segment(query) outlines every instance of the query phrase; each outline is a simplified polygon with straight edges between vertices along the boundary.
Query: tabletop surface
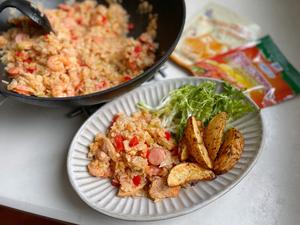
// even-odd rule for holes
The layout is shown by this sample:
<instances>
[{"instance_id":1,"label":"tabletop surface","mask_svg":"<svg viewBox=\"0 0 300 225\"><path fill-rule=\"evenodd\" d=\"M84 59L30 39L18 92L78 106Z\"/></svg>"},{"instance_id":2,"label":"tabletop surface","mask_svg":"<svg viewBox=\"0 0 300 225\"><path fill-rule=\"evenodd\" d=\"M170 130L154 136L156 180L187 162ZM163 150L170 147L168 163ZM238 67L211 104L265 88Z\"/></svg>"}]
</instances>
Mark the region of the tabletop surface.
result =
<instances>
[{"instance_id":1,"label":"tabletop surface","mask_svg":"<svg viewBox=\"0 0 300 225\"><path fill-rule=\"evenodd\" d=\"M110 218L95 211L82 202L70 185L66 171L66 160L68 147L76 131L85 120L80 117L69 119L65 118L70 109L44 109L7 100L0 108L0 182L0 204L30 212L74 223L91 225L96 224L134 224L134 223ZM299 96L287 102L261 111L266 129L265 143L262 153L257 162L246 178L227 194L205 207L191 214L173 219L156 222L138 223L139 224L154 224L159 225L176 223L181 224L232 225L265 224L269 225L282 224L299 224L300 218L300 166L299 162L300 156L300 98ZM299 0L227 0L219 1L215 1L230 8L260 25L265 33L270 34L290 61L300 71L300 22L299 18L300 6ZM208 1L187 0L187 20ZM185 74L169 62L166 73L172 77L181 77Z\"/></svg>"}]
</instances>

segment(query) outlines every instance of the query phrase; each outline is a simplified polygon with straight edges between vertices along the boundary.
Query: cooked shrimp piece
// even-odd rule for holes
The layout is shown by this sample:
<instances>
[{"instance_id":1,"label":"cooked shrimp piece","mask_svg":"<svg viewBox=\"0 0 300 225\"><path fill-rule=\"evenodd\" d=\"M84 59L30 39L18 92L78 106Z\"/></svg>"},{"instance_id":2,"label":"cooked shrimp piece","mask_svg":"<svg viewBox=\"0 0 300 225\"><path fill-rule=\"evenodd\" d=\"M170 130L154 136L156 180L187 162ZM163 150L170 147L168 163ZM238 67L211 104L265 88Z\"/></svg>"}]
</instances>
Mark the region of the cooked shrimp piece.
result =
<instances>
[{"instance_id":1,"label":"cooked shrimp piece","mask_svg":"<svg viewBox=\"0 0 300 225\"><path fill-rule=\"evenodd\" d=\"M66 56L60 55L55 55L48 58L47 63L48 68L56 72L60 72L65 70L65 66L66 67L70 65L70 61L69 60Z\"/></svg>"},{"instance_id":2,"label":"cooked shrimp piece","mask_svg":"<svg viewBox=\"0 0 300 225\"><path fill-rule=\"evenodd\" d=\"M149 194L150 196L154 201L158 201L164 198L177 197L180 191L180 186L173 187L169 187L167 184L166 178L157 177L156 176L150 185Z\"/></svg>"},{"instance_id":3,"label":"cooked shrimp piece","mask_svg":"<svg viewBox=\"0 0 300 225\"><path fill-rule=\"evenodd\" d=\"M108 162L104 162L97 160L92 160L88 165L88 169L89 173L93 176L107 178L112 176L112 171Z\"/></svg>"}]
</instances>

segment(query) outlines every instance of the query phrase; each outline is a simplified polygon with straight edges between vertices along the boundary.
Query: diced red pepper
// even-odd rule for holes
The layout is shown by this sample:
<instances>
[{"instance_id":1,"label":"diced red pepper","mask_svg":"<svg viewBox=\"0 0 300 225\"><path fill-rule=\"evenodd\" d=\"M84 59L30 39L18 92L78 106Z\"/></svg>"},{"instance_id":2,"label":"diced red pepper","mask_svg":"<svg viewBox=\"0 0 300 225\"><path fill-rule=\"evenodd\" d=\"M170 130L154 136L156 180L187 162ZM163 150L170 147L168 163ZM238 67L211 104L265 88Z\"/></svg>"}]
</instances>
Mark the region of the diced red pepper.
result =
<instances>
[{"instance_id":1,"label":"diced red pepper","mask_svg":"<svg viewBox=\"0 0 300 225\"><path fill-rule=\"evenodd\" d=\"M114 138L116 150L119 152L124 151L124 143L123 145L124 138L120 135L118 135Z\"/></svg>"},{"instance_id":2,"label":"diced red pepper","mask_svg":"<svg viewBox=\"0 0 300 225\"><path fill-rule=\"evenodd\" d=\"M32 62L32 58L27 58L29 59L24 59L23 62L27 63L31 63Z\"/></svg>"},{"instance_id":3,"label":"diced red pepper","mask_svg":"<svg viewBox=\"0 0 300 225\"><path fill-rule=\"evenodd\" d=\"M130 76L126 75L125 77L124 75L124 81L128 81L132 79Z\"/></svg>"},{"instance_id":4,"label":"diced red pepper","mask_svg":"<svg viewBox=\"0 0 300 225\"><path fill-rule=\"evenodd\" d=\"M135 27L136 26L132 23L129 23L128 26L128 30L133 30Z\"/></svg>"},{"instance_id":5,"label":"diced red pepper","mask_svg":"<svg viewBox=\"0 0 300 225\"><path fill-rule=\"evenodd\" d=\"M135 186L139 186L141 183L141 176L137 175L138 176L134 176L132 180Z\"/></svg>"},{"instance_id":6,"label":"diced red pepper","mask_svg":"<svg viewBox=\"0 0 300 225\"><path fill-rule=\"evenodd\" d=\"M166 131L165 134L165 138L169 141L171 138L171 133L168 131Z\"/></svg>"},{"instance_id":7,"label":"diced red pepper","mask_svg":"<svg viewBox=\"0 0 300 225\"><path fill-rule=\"evenodd\" d=\"M149 157L150 151L151 150L147 149L146 156L147 160Z\"/></svg>"},{"instance_id":8,"label":"diced red pepper","mask_svg":"<svg viewBox=\"0 0 300 225\"><path fill-rule=\"evenodd\" d=\"M29 73L31 73L35 72L36 69L34 68L26 68L26 71Z\"/></svg>"},{"instance_id":9,"label":"diced red pepper","mask_svg":"<svg viewBox=\"0 0 300 225\"><path fill-rule=\"evenodd\" d=\"M135 136L130 140L129 145L131 147L133 147L139 144L139 141L137 137Z\"/></svg>"},{"instance_id":10,"label":"diced red pepper","mask_svg":"<svg viewBox=\"0 0 300 225\"><path fill-rule=\"evenodd\" d=\"M139 45L138 45L134 48L134 52L137 54L141 53L142 51L142 47Z\"/></svg>"}]
</instances>

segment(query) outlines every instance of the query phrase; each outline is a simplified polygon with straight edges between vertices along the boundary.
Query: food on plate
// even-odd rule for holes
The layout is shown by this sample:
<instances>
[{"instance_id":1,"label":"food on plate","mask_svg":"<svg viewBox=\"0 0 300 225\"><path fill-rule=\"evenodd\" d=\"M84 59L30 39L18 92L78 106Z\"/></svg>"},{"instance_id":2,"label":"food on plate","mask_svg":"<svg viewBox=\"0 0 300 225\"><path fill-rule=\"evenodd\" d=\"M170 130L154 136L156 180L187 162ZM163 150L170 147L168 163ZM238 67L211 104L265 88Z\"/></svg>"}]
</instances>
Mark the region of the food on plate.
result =
<instances>
[{"instance_id":1,"label":"food on plate","mask_svg":"<svg viewBox=\"0 0 300 225\"><path fill-rule=\"evenodd\" d=\"M221 145L227 118L227 113L223 112L221 112L212 118L208 124L208 125L205 130L204 135L204 142L208 152L210 158L213 162L216 158L219 150Z\"/></svg>"},{"instance_id":2,"label":"food on plate","mask_svg":"<svg viewBox=\"0 0 300 225\"><path fill-rule=\"evenodd\" d=\"M215 174L221 174L231 169L240 158L244 147L244 140L242 135L238 130L231 128L223 135L228 118L236 118L254 110L248 104L246 99L236 93L239 92L226 85L223 93L217 94L211 81L197 86L188 86L196 92L192 92L185 86L174 91L163 101L170 101L175 104L184 97L191 111L183 114L183 110L177 106L177 109L170 108L165 102L162 107L155 110L149 110L149 105L139 104L140 110L130 115L119 113L114 116L106 134L97 134L94 140L90 145L88 156L91 160L87 167L90 174L97 177L110 178L113 185L119 188L118 193L119 197L140 196L146 196L155 201L178 196L181 188L185 188L197 181L211 180L215 178ZM160 110L171 110L177 113L176 122L183 120L183 134L178 136L176 123L167 120L175 118L169 114L160 112ZM196 109L200 104L207 109ZM209 106L204 105L203 101L210 102ZM197 96L205 94L206 98ZM229 111L220 111L227 108Z\"/></svg>"},{"instance_id":3,"label":"food on plate","mask_svg":"<svg viewBox=\"0 0 300 225\"><path fill-rule=\"evenodd\" d=\"M188 159L189 155L188 150L187 140L184 135L179 143L178 149L179 153L179 157L180 161L184 161Z\"/></svg>"},{"instance_id":4,"label":"food on plate","mask_svg":"<svg viewBox=\"0 0 300 225\"><path fill-rule=\"evenodd\" d=\"M184 135L185 139L184 140L186 145L188 149L189 155L191 155L196 161L196 162L204 168L211 169L213 166L211 159L209 157L207 150L205 146L198 126L197 121L194 116L190 116L192 117L189 117L187 122Z\"/></svg>"},{"instance_id":5,"label":"food on plate","mask_svg":"<svg viewBox=\"0 0 300 225\"><path fill-rule=\"evenodd\" d=\"M214 165L214 170L216 174L221 174L225 173L231 169L237 162L240 158L242 154L244 147L244 140L243 136L237 129L233 128L230 128L225 134L224 141L219 152L215 162Z\"/></svg>"},{"instance_id":6,"label":"food on plate","mask_svg":"<svg viewBox=\"0 0 300 225\"><path fill-rule=\"evenodd\" d=\"M154 63L157 45L154 41L157 27L155 15L149 16L149 28L137 38L129 37L127 33L135 27L129 21L129 15L121 5L114 3L107 6L98 3L94 0L86 0L70 4L60 4L58 9L48 9L43 11L49 19L55 33L43 35L38 27L25 17L14 18L10 22L16 26L0 35L0 48L1 60L11 80L7 87L11 91L21 94L42 97L61 97L85 95L113 87L129 80L137 76Z\"/></svg>"},{"instance_id":7,"label":"food on plate","mask_svg":"<svg viewBox=\"0 0 300 225\"><path fill-rule=\"evenodd\" d=\"M164 198L177 197L181 189L179 185L174 186L168 185L166 178L162 178L157 176L158 177L155 177L150 185L149 190L149 194L150 198L156 201Z\"/></svg>"},{"instance_id":8,"label":"food on plate","mask_svg":"<svg viewBox=\"0 0 300 225\"><path fill-rule=\"evenodd\" d=\"M138 103L138 107L142 110L146 110L158 117L162 120L162 124L175 134L178 140L182 137L189 116L192 115L198 120L200 120L203 124L207 124L215 115L221 112L226 112L228 115L228 120L231 121L239 118L246 114L255 110L253 106L249 102L242 92L232 87L231 85L224 83L222 92L215 91L217 87L215 82L208 81L196 85L188 84L172 91L156 106L150 106L143 102Z\"/></svg>"},{"instance_id":9,"label":"food on plate","mask_svg":"<svg viewBox=\"0 0 300 225\"><path fill-rule=\"evenodd\" d=\"M237 163L241 156L244 148L244 140L243 136L237 129L233 128L230 128L225 134L224 141L219 152L215 162L214 165L214 172L217 174L221 174L225 173L231 169Z\"/></svg>"},{"instance_id":10,"label":"food on plate","mask_svg":"<svg viewBox=\"0 0 300 225\"><path fill-rule=\"evenodd\" d=\"M147 112L136 112L130 116L120 113L115 116L111 126L108 130L107 134L98 134L95 138L94 142L90 145L90 150L88 155L91 160L88 166L89 173L93 176L111 178L112 184L119 187L118 196L149 196L153 199L157 200L164 197L172 197L177 196L180 188L169 188L166 184L166 179L170 169L179 163L178 156L176 150L177 144L170 132L161 125L161 120Z\"/></svg>"},{"instance_id":11,"label":"food on plate","mask_svg":"<svg viewBox=\"0 0 300 225\"><path fill-rule=\"evenodd\" d=\"M211 180L215 178L215 174L210 170L202 168L198 164L194 163L181 163L172 168L168 176L167 182L170 187L178 186L180 185L184 185L193 181L206 180Z\"/></svg>"}]
</instances>

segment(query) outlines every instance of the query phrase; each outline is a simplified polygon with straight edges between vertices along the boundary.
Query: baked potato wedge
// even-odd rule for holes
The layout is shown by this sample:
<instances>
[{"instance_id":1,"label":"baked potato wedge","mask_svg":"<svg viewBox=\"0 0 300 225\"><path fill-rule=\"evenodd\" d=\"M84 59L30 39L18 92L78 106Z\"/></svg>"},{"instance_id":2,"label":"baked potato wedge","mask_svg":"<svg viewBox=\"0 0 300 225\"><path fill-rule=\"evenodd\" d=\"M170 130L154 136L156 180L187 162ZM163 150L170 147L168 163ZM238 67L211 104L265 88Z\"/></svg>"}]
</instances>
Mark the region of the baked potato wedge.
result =
<instances>
[{"instance_id":1,"label":"baked potato wedge","mask_svg":"<svg viewBox=\"0 0 300 225\"><path fill-rule=\"evenodd\" d=\"M207 149L210 158L213 162L216 158L218 152L222 143L223 136L225 127L226 126L227 114L226 112L221 112L212 118L208 124L204 132L204 138L203 136L204 143Z\"/></svg>"},{"instance_id":2,"label":"baked potato wedge","mask_svg":"<svg viewBox=\"0 0 300 225\"><path fill-rule=\"evenodd\" d=\"M179 144L178 149L179 147L179 157L180 161L185 161L187 160L189 155L188 152L188 147L187 142L185 137L184 137L180 140Z\"/></svg>"},{"instance_id":3,"label":"baked potato wedge","mask_svg":"<svg viewBox=\"0 0 300 225\"><path fill-rule=\"evenodd\" d=\"M168 186L173 187L183 185L193 181L206 180L211 180L215 178L215 174L210 170L202 168L197 164L195 163L181 163L172 168L168 176L167 181Z\"/></svg>"},{"instance_id":4,"label":"baked potato wedge","mask_svg":"<svg viewBox=\"0 0 300 225\"><path fill-rule=\"evenodd\" d=\"M206 148L204 144L203 139L200 132L196 118L192 116L188 118L187 124L185 130L184 136L185 136L189 154L190 155L204 168L212 169L213 165L211 159L210 159Z\"/></svg>"},{"instance_id":5,"label":"baked potato wedge","mask_svg":"<svg viewBox=\"0 0 300 225\"><path fill-rule=\"evenodd\" d=\"M235 164L237 163L241 156L244 148L244 140L243 136L237 129L233 128L230 128L225 134L225 138L223 143L219 151L218 155L214 164L214 172L217 174L222 174L227 172L234 167Z\"/></svg>"}]
</instances>

